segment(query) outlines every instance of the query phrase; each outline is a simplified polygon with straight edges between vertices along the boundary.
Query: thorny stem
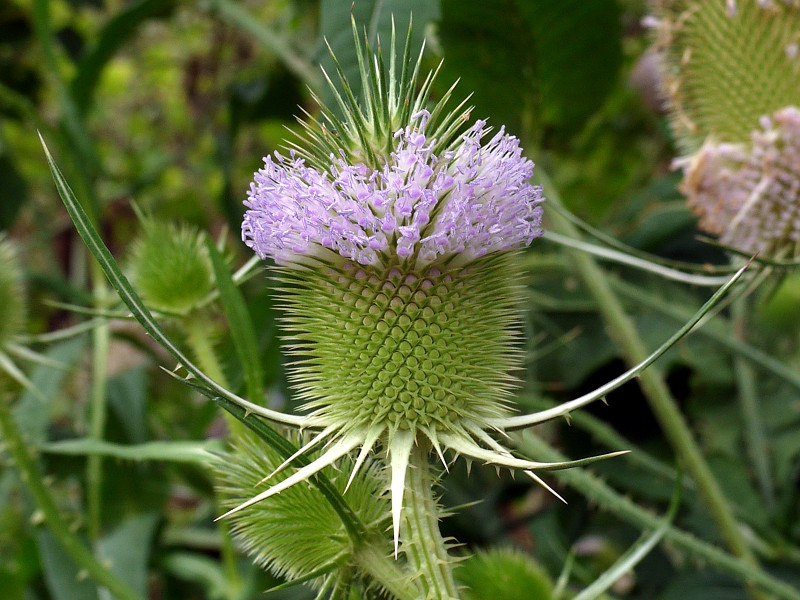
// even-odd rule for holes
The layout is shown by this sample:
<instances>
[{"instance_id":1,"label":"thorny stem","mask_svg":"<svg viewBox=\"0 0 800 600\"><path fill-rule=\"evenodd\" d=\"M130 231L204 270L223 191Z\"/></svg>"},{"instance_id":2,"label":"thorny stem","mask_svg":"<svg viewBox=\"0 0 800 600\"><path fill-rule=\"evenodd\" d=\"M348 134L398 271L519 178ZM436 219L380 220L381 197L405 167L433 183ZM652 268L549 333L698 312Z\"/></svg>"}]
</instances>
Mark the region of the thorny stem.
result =
<instances>
[{"instance_id":1,"label":"thorny stem","mask_svg":"<svg viewBox=\"0 0 800 600\"><path fill-rule=\"evenodd\" d=\"M756 376L751 363L740 356L734 356L734 370L738 388L744 435L748 452L764 499L769 507L774 507L775 503L769 456L768 446L764 431L764 427L758 406ZM749 306L747 298L743 297L734 302L732 306L735 332L738 339L746 344Z\"/></svg>"},{"instance_id":2,"label":"thorny stem","mask_svg":"<svg viewBox=\"0 0 800 600\"><path fill-rule=\"evenodd\" d=\"M418 582L422 589L424 598L431 600L457 600L459 596L452 574L452 560L448 557L446 547L439 529L437 504L434 494L435 481L430 470L428 449L422 445L417 445L412 450L409 462L405 493L404 518L403 546L411 572L419 576Z\"/></svg>"},{"instance_id":3,"label":"thorny stem","mask_svg":"<svg viewBox=\"0 0 800 600\"><path fill-rule=\"evenodd\" d=\"M107 413L108 354L110 341L110 331L108 322L103 320L92 332L92 375L90 389L90 414L89 437L96 440L102 440L104 436ZM102 456L93 454L87 457L87 525L89 538L95 543L99 538L101 531L102 485ZM95 307L99 309L104 308L108 289L103 274L96 261L89 259Z\"/></svg>"},{"instance_id":4,"label":"thorny stem","mask_svg":"<svg viewBox=\"0 0 800 600\"><path fill-rule=\"evenodd\" d=\"M119 600L143 600L140 596L95 558L63 519L54 500L44 483L40 472L32 456L23 441L18 428L9 409L8 400L0 389L0 430L6 448L13 458L23 481L56 538L67 553L81 569L85 570L97 584L104 587Z\"/></svg>"},{"instance_id":5,"label":"thorny stem","mask_svg":"<svg viewBox=\"0 0 800 600\"><path fill-rule=\"evenodd\" d=\"M734 517L732 509L722 492L667 387L663 377L657 369L650 367L639 375L641 386L646 398L674 451L698 486L699 492L716 523L723 538L734 554L750 567L760 569L757 559L748 546ZM637 364L646 358L648 354L639 335L603 273L591 256L575 251L567 250L587 289L595 299L612 336L619 346L629 364ZM580 235L575 226L554 209L548 213L554 231L579 240ZM543 184L548 202L562 206L558 194L547 176L540 168L537 175Z\"/></svg>"},{"instance_id":6,"label":"thorny stem","mask_svg":"<svg viewBox=\"0 0 800 600\"><path fill-rule=\"evenodd\" d=\"M800 591L759 568L755 567L728 553L690 534L672 526L665 533L664 539L678 546L697 557L720 569L736 575L748 585L757 584L776 597L786 600L800 600ZM628 522L641 529L654 529L663 523L662 518L635 503L629 498L615 491L601 480L584 469L568 469L553 472L553 476L576 489L584 496L621 519ZM566 461L566 457L535 435L528 434L523 436L515 436L519 448L523 453L549 461Z\"/></svg>"}]
</instances>

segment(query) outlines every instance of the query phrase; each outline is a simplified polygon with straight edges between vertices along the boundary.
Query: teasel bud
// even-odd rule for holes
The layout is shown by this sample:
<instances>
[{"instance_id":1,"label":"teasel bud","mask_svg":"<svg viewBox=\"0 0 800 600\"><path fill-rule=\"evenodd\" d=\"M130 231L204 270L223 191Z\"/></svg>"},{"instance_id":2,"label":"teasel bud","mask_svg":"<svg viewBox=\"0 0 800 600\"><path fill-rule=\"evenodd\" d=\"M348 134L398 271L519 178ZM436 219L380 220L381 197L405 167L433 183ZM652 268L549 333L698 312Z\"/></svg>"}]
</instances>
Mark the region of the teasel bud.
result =
<instances>
[{"instance_id":1,"label":"teasel bud","mask_svg":"<svg viewBox=\"0 0 800 600\"><path fill-rule=\"evenodd\" d=\"M383 493L384 483L379 463L369 462L363 467L360 477L348 488L347 505L367 528L359 549L354 548L340 517L317 487L298 485L235 514L231 521L231 531L242 549L253 557L256 563L288 581L306 581L315 589L336 587L337 583L358 573L363 577L362 587L376 585L368 576L370 551L385 556L390 552L385 533L389 518L388 499ZM263 474L273 472L282 462L280 455L249 432L237 439L232 448L216 465L216 486L223 506L232 508L246 500L250 493L266 489L275 482L263 482ZM341 494L348 481L347 460L343 459L339 465L343 470L328 467L322 472ZM286 478L286 473L275 475L276 482Z\"/></svg>"},{"instance_id":2,"label":"teasel bud","mask_svg":"<svg viewBox=\"0 0 800 600\"><path fill-rule=\"evenodd\" d=\"M739 251L777 258L797 257L800 232L798 181L797 108L800 97L800 3L792 0L658 0L655 7L658 47L662 55L666 92L669 99L672 126L685 157L675 162L685 173L681 188L700 219L700 228L720 236L721 243Z\"/></svg>"},{"instance_id":3,"label":"teasel bud","mask_svg":"<svg viewBox=\"0 0 800 600\"><path fill-rule=\"evenodd\" d=\"M149 307L170 314L186 315L212 291L214 283L213 269L200 231L190 226L157 221L150 216L140 216L142 229L140 235L133 243L130 264L132 280Z\"/></svg>"}]
</instances>

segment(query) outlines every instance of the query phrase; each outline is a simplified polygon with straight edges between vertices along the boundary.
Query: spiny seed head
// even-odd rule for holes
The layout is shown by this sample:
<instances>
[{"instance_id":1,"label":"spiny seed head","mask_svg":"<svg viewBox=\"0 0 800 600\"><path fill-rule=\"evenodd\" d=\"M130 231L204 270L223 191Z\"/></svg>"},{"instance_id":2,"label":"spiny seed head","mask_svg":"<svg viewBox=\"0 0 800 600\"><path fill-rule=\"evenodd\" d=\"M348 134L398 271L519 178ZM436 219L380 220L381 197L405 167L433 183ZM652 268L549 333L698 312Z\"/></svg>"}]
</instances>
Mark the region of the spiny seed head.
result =
<instances>
[{"instance_id":1,"label":"spiny seed head","mask_svg":"<svg viewBox=\"0 0 800 600\"><path fill-rule=\"evenodd\" d=\"M212 266L201 233L196 229L186 225L159 222L145 216L142 220L142 232L133 245L130 266L134 283L148 305L157 310L182 314L187 313L212 291L214 282Z\"/></svg>"},{"instance_id":2,"label":"spiny seed head","mask_svg":"<svg viewBox=\"0 0 800 600\"><path fill-rule=\"evenodd\" d=\"M352 555L353 548L340 518L317 487L300 485L237 513L231 520L232 533L242 547L257 563L277 576L291 579L302 579L331 565L335 560L340 560L338 569L345 573L352 571L352 561L346 559ZM277 473L267 481L263 480L265 474L273 473L283 460L274 449L266 446L252 435L248 434L236 441L230 452L216 466L216 486L223 506L234 507L251 495L285 479L286 472ZM362 522L369 525L369 543L382 545L381 551L388 553L384 533L388 518L388 498L382 494L384 483L376 464L370 463L346 493L348 505ZM339 470L329 467L323 471L340 493L344 491L350 469ZM318 589L326 578L321 576L311 580L309 584Z\"/></svg>"},{"instance_id":3,"label":"spiny seed head","mask_svg":"<svg viewBox=\"0 0 800 600\"><path fill-rule=\"evenodd\" d=\"M4 234L0 233L0 347L24 329L27 310L26 307L22 273L16 249L12 243Z\"/></svg>"},{"instance_id":4,"label":"spiny seed head","mask_svg":"<svg viewBox=\"0 0 800 600\"><path fill-rule=\"evenodd\" d=\"M291 335L293 352L302 357L290 373L320 427L334 426L344 431L366 431L377 428L389 431L406 430L432 437L445 433L462 434L466 423L478 425L503 414L512 381L509 374L519 363L519 354L515 347L517 306L520 295L513 256L501 254L478 259L466 266L430 265L420 269L401 264L385 267L363 266L348 262L339 267L328 267L315 274L301 273L288 276L295 286L285 289L286 329Z\"/></svg>"},{"instance_id":5,"label":"spiny seed head","mask_svg":"<svg viewBox=\"0 0 800 600\"><path fill-rule=\"evenodd\" d=\"M465 600L515 600L520 598L520 590L525 590L525 598L532 600L549 600L554 598L552 581L544 568L537 563L532 556L511 548L494 548L484 551L480 551L466 559L455 572L456 579L465 586L464 595Z\"/></svg>"},{"instance_id":6,"label":"spiny seed head","mask_svg":"<svg viewBox=\"0 0 800 600\"><path fill-rule=\"evenodd\" d=\"M800 56L797 51L800 40L800 2L794 0L656 0L654 14L657 25L658 45L663 58L665 85L672 113L672 125L684 153L689 154L697 150L710 135L715 143L748 143L753 130L757 128L760 117L772 114L784 107L797 104L800 97Z\"/></svg>"},{"instance_id":7,"label":"spiny seed head","mask_svg":"<svg viewBox=\"0 0 800 600\"><path fill-rule=\"evenodd\" d=\"M711 233L718 234L723 244L751 254L759 252L771 257L794 258L800 255L800 109L788 106L761 120L761 127L753 132L749 144L720 144L709 141L689 160L684 162L685 177L681 189L687 195L690 206L700 215L700 226Z\"/></svg>"}]
</instances>

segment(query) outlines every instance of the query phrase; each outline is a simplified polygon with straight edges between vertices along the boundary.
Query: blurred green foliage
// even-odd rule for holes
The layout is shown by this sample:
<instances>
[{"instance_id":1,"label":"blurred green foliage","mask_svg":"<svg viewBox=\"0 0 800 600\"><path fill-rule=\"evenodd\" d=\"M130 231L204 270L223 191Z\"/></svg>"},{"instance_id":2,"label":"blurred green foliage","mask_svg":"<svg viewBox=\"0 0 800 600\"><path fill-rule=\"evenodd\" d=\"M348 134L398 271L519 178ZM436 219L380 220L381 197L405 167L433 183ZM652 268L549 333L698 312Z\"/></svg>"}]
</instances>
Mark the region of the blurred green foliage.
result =
<instances>
[{"instance_id":1,"label":"blurred green foliage","mask_svg":"<svg viewBox=\"0 0 800 600\"><path fill-rule=\"evenodd\" d=\"M286 411L298 405L287 386L272 282L262 269L236 288L220 277L250 258L238 235L246 187L263 157L294 139L295 115L316 110L309 89L322 94L320 61L331 74L325 38L348 72L354 67L349 15L374 45L390 36L393 10L397 31L405 31L412 10L415 45L426 44L426 65L443 64L438 94L460 78L456 95L469 98L475 115L522 138L528 154L548 172L571 210L592 225L642 251L699 264L724 263L723 253L694 239L694 220L684 206L669 166L676 150L658 106L657 71L646 54L645 0L405 0L401 2L317 0L206 0L195 3L159 0L9 0L0 7L0 227L19 248L27 291L29 327L17 342L42 354L37 360L17 359L30 387L0 372L0 389L43 472L49 489L70 526L140 596L165 599L313 598L302 586L264 593L279 581L230 548L226 529L212 521L220 512L207 463L165 455L152 461L153 446L132 447L140 460L127 460L107 448L158 441L192 442L191 457L229 429L218 408L156 368L174 366L131 321L91 262L58 200L35 132L41 131L116 258L127 268L142 226L132 205L160 222L175 221L205 230L224 252L212 255L222 303L202 314L211 354L234 391ZM778 576L800 587L800 368L797 278L795 274L781 284L762 286L749 300L759 316L744 323L725 312L699 333L681 342L659 364L762 561ZM563 507L537 487L476 466L470 479L459 464L442 482L444 507L464 506L441 526L469 549L514 545L524 551L547 590L570 563L566 596L592 581L637 538L639 530L564 488L570 506ZM565 254L541 239L524 257L530 301L526 311L527 370L521 374L520 409L575 396L621 373L621 355ZM553 424L538 432L573 455L635 447L634 456L594 467L609 484L642 505L664 511L673 486L672 454L635 384L628 384L568 426ZM11 600L105 598L48 531L7 454L0 452L0 598ZM654 552L612 593L619 598L745 598L745 586L681 548L666 546ZM708 294L703 290L616 265L607 274L649 349L666 339ZM746 426L738 410L734 355L752 361L769 452L771 490L763 490L743 440ZM718 534L690 484L676 526L716 544ZM86 453L103 454L98 537L90 538ZM111 342L98 363L98 334L84 331L65 341L46 336L94 319L102 319ZM76 455L57 443L96 434L91 398L99 396L106 417L98 439ZM201 352L186 325L165 319L166 326L197 355ZM488 575L471 572L489 587Z\"/></svg>"}]
</instances>

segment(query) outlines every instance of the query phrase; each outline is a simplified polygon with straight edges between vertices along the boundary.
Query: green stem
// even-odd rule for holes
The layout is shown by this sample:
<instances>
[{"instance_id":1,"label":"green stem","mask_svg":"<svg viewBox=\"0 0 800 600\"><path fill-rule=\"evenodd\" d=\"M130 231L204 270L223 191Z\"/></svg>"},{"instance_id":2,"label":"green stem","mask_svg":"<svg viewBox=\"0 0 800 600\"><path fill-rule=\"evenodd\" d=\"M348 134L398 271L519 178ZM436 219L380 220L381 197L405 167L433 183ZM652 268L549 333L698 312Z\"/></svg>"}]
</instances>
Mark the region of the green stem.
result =
<instances>
[{"instance_id":1,"label":"green stem","mask_svg":"<svg viewBox=\"0 0 800 600\"><path fill-rule=\"evenodd\" d=\"M452 560L448 557L446 547L439 529L438 518L438 508L433 490L436 482L431 473L427 448L417 445L412 450L408 467L405 494L404 517L405 531L403 546L411 572L418 575L423 597L427 600L453 600L459 597L452 573Z\"/></svg>"},{"instance_id":2,"label":"green stem","mask_svg":"<svg viewBox=\"0 0 800 600\"><path fill-rule=\"evenodd\" d=\"M733 553L749 566L759 569L757 559L748 546L733 515L732 509L721 490L692 435L660 372L652 367L640 373L640 384L649 404L673 449L697 484L700 495L716 523L723 538ZM602 271L591 256L575 251L567 250L587 288L597 302L599 310L606 322L611 335L617 343L629 364L637 364L645 359L648 353L632 322L625 313L621 304ZM580 240L580 235L575 226L557 211L548 212L553 231ZM544 185L547 202L561 206L558 194L543 171L539 170L538 175Z\"/></svg>"},{"instance_id":3,"label":"green stem","mask_svg":"<svg viewBox=\"0 0 800 600\"><path fill-rule=\"evenodd\" d=\"M738 577L747 585L757 584L776 597L786 600L800 600L800 591L760 569L690 534L672 526L667 531L664 538L717 568L732 573ZM577 468L553 472L553 476L576 489L583 495L603 508L640 529L654 529L663 523L662 518L636 504L629 498L615 491L601 480L584 469ZM535 435L516 436L517 445L524 453L545 461L565 461L566 457Z\"/></svg>"},{"instance_id":4,"label":"green stem","mask_svg":"<svg viewBox=\"0 0 800 600\"><path fill-rule=\"evenodd\" d=\"M218 524L220 535L220 551L224 570L228 583L227 589L229 598L234 599L240 595L242 589L243 583L238 569L236 551L230 531L230 527L227 520L220 520Z\"/></svg>"},{"instance_id":5,"label":"green stem","mask_svg":"<svg viewBox=\"0 0 800 600\"><path fill-rule=\"evenodd\" d=\"M208 315L203 311L197 311L183 319L181 323L187 336L187 340L202 370L212 379L224 388L230 389L228 382L212 342L214 335L214 329L211 324Z\"/></svg>"},{"instance_id":6,"label":"green stem","mask_svg":"<svg viewBox=\"0 0 800 600\"><path fill-rule=\"evenodd\" d=\"M213 345L214 331L206 311L199 310L191 314L180 322L187 336L187 340L202 370L222 387L230 389L216 351ZM220 549L223 563L231 592L233 598L241 587L242 583L236 560L236 551L232 540L227 522L223 520L218 522L221 539ZM243 425L229 414L225 413L229 428L241 435L244 430Z\"/></svg>"},{"instance_id":7,"label":"green stem","mask_svg":"<svg viewBox=\"0 0 800 600\"><path fill-rule=\"evenodd\" d=\"M368 574L397 600L417 600L419 596L419 590L410 577L399 568L399 562L388 556L382 545L375 543L365 542L355 547L352 558L359 569Z\"/></svg>"},{"instance_id":8,"label":"green stem","mask_svg":"<svg viewBox=\"0 0 800 600\"><path fill-rule=\"evenodd\" d=\"M768 446L758 405L756 376L750 362L738 356L734 356L734 368L739 394L738 394L743 423L743 430L747 448L763 497L769 507L775 507L775 499L771 474ZM742 297L732 304L734 327L737 338L746 344L748 313L749 306L747 298Z\"/></svg>"},{"instance_id":9,"label":"green stem","mask_svg":"<svg viewBox=\"0 0 800 600\"><path fill-rule=\"evenodd\" d=\"M92 330L92 370L89 407L90 412L89 437L96 440L102 440L104 436L107 412L107 374L110 333L108 322L104 321ZM102 456L94 454L87 457L87 513L89 538L95 542L99 539L101 531L102 487ZM95 308L104 309L107 290L104 277L96 261L91 260L90 268Z\"/></svg>"},{"instance_id":10,"label":"green stem","mask_svg":"<svg viewBox=\"0 0 800 600\"><path fill-rule=\"evenodd\" d=\"M44 484L41 474L32 456L22 440L19 430L13 419L6 397L0 397L0 430L7 449L13 458L24 482L50 529L66 552L81 569L85 570L97 584L106 588L114 596L120 600L144 600L94 557L61 516L54 500Z\"/></svg>"}]
</instances>

